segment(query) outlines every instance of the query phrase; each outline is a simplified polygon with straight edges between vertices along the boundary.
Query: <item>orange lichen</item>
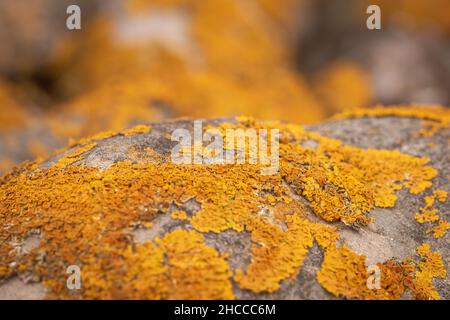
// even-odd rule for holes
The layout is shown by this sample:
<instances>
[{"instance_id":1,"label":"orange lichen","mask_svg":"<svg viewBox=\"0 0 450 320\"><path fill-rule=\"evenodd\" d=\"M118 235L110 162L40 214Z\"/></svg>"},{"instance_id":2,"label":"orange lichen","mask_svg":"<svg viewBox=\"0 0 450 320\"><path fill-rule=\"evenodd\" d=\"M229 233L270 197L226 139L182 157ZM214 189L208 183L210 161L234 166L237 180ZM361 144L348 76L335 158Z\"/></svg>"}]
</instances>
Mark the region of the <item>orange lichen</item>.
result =
<instances>
[{"instance_id":1,"label":"orange lichen","mask_svg":"<svg viewBox=\"0 0 450 320\"><path fill-rule=\"evenodd\" d=\"M444 236L447 230L450 229L450 223L444 220L440 217L438 209L434 207L435 203L435 199L442 203L446 201L447 197L447 193L445 190L437 189L434 190L432 195L424 197L425 205L424 207L420 209L420 212L415 214L416 221L422 224L427 222L428 223L438 221L438 225L427 231L427 233L433 233L434 237L437 238Z\"/></svg>"},{"instance_id":2,"label":"orange lichen","mask_svg":"<svg viewBox=\"0 0 450 320\"><path fill-rule=\"evenodd\" d=\"M416 213L415 217L416 219L419 223L432 222L439 220L439 216L437 214L437 209L433 209L429 210L429 209L422 208L420 213Z\"/></svg>"},{"instance_id":3,"label":"orange lichen","mask_svg":"<svg viewBox=\"0 0 450 320\"><path fill-rule=\"evenodd\" d=\"M448 108L436 105L424 105L422 106L397 106L383 107L381 106L370 109L357 109L343 112L333 117L336 119L355 118L362 117L385 117L392 116L414 118L426 120L429 127L421 129L419 133L424 136L430 136L442 129L450 126L450 112Z\"/></svg>"},{"instance_id":4,"label":"orange lichen","mask_svg":"<svg viewBox=\"0 0 450 320\"><path fill-rule=\"evenodd\" d=\"M375 207L393 207L397 198L394 192L404 186L409 189L411 193L416 194L431 186L430 180L438 173L431 167L424 165L430 161L425 158L416 158L394 151L363 149L342 145L339 141L312 135L310 136L320 142L316 150L307 149L295 144L280 146L280 152L285 156L281 163L282 172L286 175L286 181L293 185L294 189L309 200L315 213L328 221L340 220L347 224L368 224L369 220L366 215Z\"/></svg>"},{"instance_id":5,"label":"orange lichen","mask_svg":"<svg viewBox=\"0 0 450 320\"><path fill-rule=\"evenodd\" d=\"M434 191L433 194L437 197L438 201L442 203L446 201L447 199L448 194L447 191L440 189L438 189Z\"/></svg>"},{"instance_id":6,"label":"orange lichen","mask_svg":"<svg viewBox=\"0 0 450 320\"><path fill-rule=\"evenodd\" d=\"M450 228L450 222L440 219L438 225L437 225L430 230L429 232L432 232L434 237L437 238L443 237Z\"/></svg>"},{"instance_id":7,"label":"orange lichen","mask_svg":"<svg viewBox=\"0 0 450 320\"><path fill-rule=\"evenodd\" d=\"M311 226L311 231L314 237L314 239L321 247L325 249L329 248L334 245L334 244L339 238L338 228L326 225L320 223L316 223Z\"/></svg>"},{"instance_id":8,"label":"orange lichen","mask_svg":"<svg viewBox=\"0 0 450 320\"><path fill-rule=\"evenodd\" d=\"M54 166L57 168L62 169L66 168L67 166L72 164L85 158L81 155L95 147L98 144L94 142L77 148L72 152L58 159Z\"/></svg>"},{"instance_id":9,"label":"orange lichen","mask_svg":"<svg viewBox=\"0 0 450 320\"><path fill-rule=\"evenodd\" d=\"M84 153L93 148L97 142L92 142L65 151L60 164L43 169L37 163L25 165L2 178L0 185L0 217L6 227L0 230L0 277L4 278L19 273L31 273L39 277L49 289L51 297L110 298L232 298L231 284L232 278L240 287L256 292L275 292L282 281L294 277L300 269L314 240L326 251L321 283L330 292L351 297L356 296L355 289L348 289L343 281L338 290L330 289L334 284L326 275L342 269L349 273L346 277L362 283L364 260L346 249L335 247L339 237L337 228L310 221L307 213L310 209L319 217L332 221L342 221L349 224L364 224L370 222L366 216L374 207L395 205L395 191L404 186L415 194L427 188L437 172L427 164L428 160L405 155L395 151L362 149L344 145L339 141L308 132L299 126L275 122L262 122L249 118L238 118L238 123L225 123L216 127L219 131L225 128L280 128L280 172L274 175L261 175L260 164L208 165L176 165L163 158L141 157L131 152L131 158L102 169L86 167L71 161L82 159ZM205 245L201 233L221 233L229 229L239 232L248 232L252 240L251 263L232 274L227 263L228 257ZM172 205L180 205L193 198L201 205L185 222L194 229L169 232L152 221L164 213L170 215ZM43 238L39 247L26 254L13 250L12 240L24 238L30 230L40 230ZM83 290L76 292L65 289L64 265L80 264L83 274ZM137 224L146 225L155 237L141 244L135 244L128 230ZM317 149L303 148L301 142L312 139L317 142ZM395 298L399 295L386 289L376 297ZM296 199L300 194L312 203L305 204ZM171 219L180 217L179 213L172 213ZM115 134L107 133L107 140Z\"/></svg>"},{"instance_id":10,"label":"orange lichen","mask_svg":"<svg viewBox=\"0 0 450 320\"><path fill-rule=\"evenodd\" d=\"M434 277L445 278L447 273L444 265L442 259L440 252L432 252L429 244L423 244L417 248L417 252L420 256L421 260L418 265L418 271L416 271L414 279L412 286L412 290L414 294L417 299L441 299L438 293L434 287L432 280Z\"/></svg>"},{"instance_id":11,"label":"orange lichen","mask_svg":"<svg viewBox=\"0 0 450 320\"><path fill-rule=\"evenodd\" d=\"M151 126L147 125L138 125L136 126L126 130L121 131L121 134L125 136L131 136L137 134L147 133L151 130Z\"/></svg>"},{"instance_id":12,"label":"orange lichen","mask_svg":"<svg viewBox=\"0 0 450 320\"><path fill-rule=\"evenodd\" d=\"M380 278L379 287L372 288L367 284L370 277L365 261L365 257L357 254L353 252L345 246L340 247L332 246L326 250L323 264L321 270L317 273L317 278L320 284L328 291L335 295L349 298L366 299L399 299L407 289L411 290L415 298L420 299L439 299L440 297L431 280L436 277L445 278L446 272L441 255L437 252L431 252L428 244L424 244L416 248L421 260L418 264L409 259L399 262L393 260L389 260L384 263L378 263L379 273Z\"/></svg>"},{"instance_id":13,"label":"orange lichen","mask_svg":"<svg viewBox=\"0 0 450 320\"><path fill-rule=\"evenodd\" d=\"M186 212L179 210L175 210L177 211L173 211L171 215L172 219L174 219L187 220L188 218L187 214L186 213Z\"/></svg>"},{"instance_id":14,"label":"orange lichen","mask_svg":"<svg viewBox=\"0 0 450 320\"><path fill-rule=\"evenodd\" d=\"M280 286L280 281L296 274L303 262L303 260L308 252L308 248L312 246L313 240L310 228L311 223L293 214L284 217L287 228L286 233L279 227L261 219L256 219L251 223L248 229L251 233L253 243L256 243L252 247L252 261L245 271L238 270L235 277L236 282L244 289L249 289L255 292L260 292L264 291L271 292L276 291Z\"/></svg>"},{"instance_id":15,"label":"orange lichen","mask_svg":"<svg viewBox=\"0 0 450 320\"><path fill-rule=\"evenodd\" d=\"M116 266L109 272L102 272L103 263L108 263L102 260L96 264L92 264L83 269L86 280L85 285L88 289L84 293L91 298L112 299L128 298L137 299L232 299L233 295L229 279L231 272L225 259L216 250L205 245L201 235L193 231L176 230L167 234L162 238L157 238L152 242L147 242L142 245L137 245L133 252L131 247L111 254L122 257L119 261L115 261ZM118 289L116 285L116 279L122 279L122 284Z\"/></svg>"}]
</instances>

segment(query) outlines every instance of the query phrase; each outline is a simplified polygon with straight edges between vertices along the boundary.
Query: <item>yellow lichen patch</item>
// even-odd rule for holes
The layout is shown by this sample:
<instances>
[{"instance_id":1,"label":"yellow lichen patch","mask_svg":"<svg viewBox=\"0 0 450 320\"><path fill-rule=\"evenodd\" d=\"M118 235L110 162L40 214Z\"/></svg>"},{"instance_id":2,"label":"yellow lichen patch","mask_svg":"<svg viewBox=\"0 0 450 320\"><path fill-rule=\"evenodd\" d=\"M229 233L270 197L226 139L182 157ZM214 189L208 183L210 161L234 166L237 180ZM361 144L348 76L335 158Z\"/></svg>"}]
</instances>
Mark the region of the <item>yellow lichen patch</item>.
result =
<instances>
[{"instance_id":1,"label":"yellow lichen patch","mask_svg":"<svg viewBox=\"0 0 450 320\"><path fill-rule=\"evenodd\" d=\"M367 280L369 276L365 264L365 257L356 254L346 247L341 247L331 246L325 253L324 259L321 270L317 274L317 280L326 290L337 296L352 298L362 298L370 292L367 286Z\"/></svg>"},{"instance_id":2,"label":"yellow lichen patch","mask_svg":"<svg viewBox=\"0 0 450 320\"><path fill-rule=\"evenodd\" d=\"M151 126L147 125L138 125L129 129L121 131L121 134L125 136L131 136L137 134L147 133L151 130Z\"/></svg>"},{"instance_id":3,"label":"yellow lichen patch","mask_svg":"<svg viewBox=\"0 0 450 320\"><path fill-rule=\"evenodd\" d=\"M416 271L414 279L412 286L412 290L414 295L417 299L441 299L438 293L434 287L432 280L434 277L445 278L447 273L444 265L442 259L440 252L432 252L429 244L423 244L417 248L417 252L420 256L421 260L418 265L418 271Z\"/></svg>"},{"instance_id":4,"label":"yellow lichen patch","mask_svg":"<svg viewBox=\"0 0 450 320\"><path fill-rule=\"evenodd\" d=\"M311 223L294 214L285 216L287 227L286 233L279 227L267 222L262 219L258 219L251 224L248 228L251 233L252 241L254 244L252 248L252 261L245 271L239 270L236 273L235 280L242 288L249 289L255 292L275 292L280 286L280 281L296 274L301 266L309 248L313 245L313 240L310 228Z\"/></svg>"},{"instance_id":5,"label":"yellow lichen patch","mask_svg":"<svg viewBox=\"0 0 450 320\"><path fill-rule=\"evenodd\" d=\"M102 260L98 263L90 264L84 268L82 272L87 281L83 282L85 295L91 298L110 299L118 299L122 298L133 299L233 299L230 278L231 274L226 260L213 249L204 245L202 236L193 231L177 230L167 234L162 238L157 238L152 242L148 242L137 246L134 250L130 247L116 253L108 252L118 257L115 261ZM113 268L108 272L101 271L108 266Z\"/></svg>"},{"instance_id":6,"label":"yellow lichen patch","mask_svg":"<svg viewBox=\"0 0 450 320\"><path fill-rule=\"evenodd\" d=\"M431 166L427 166L429 158L419 158L403 154L397 151L367 149L345 146L338 140L323 137L316 133L306 132L300 127L273 121L259 122L247 117L237 117L238 124L223 124L219 126L222 133L227 129L237 128L241 129L250 128L275 128L280 130L280 171L282 178L290 184L296 192L311 202L311 207L316 214L328 221L335 221L340 220L347 224L365 225L371 222L367 215L374 207L393 207L398 197L393 193L405 186L412 194L418 194L432 185L431 179L437 175L437 171ZM314 140L317 144L317 148L313 150L302 146L302 141Z\"/></svg>"},{"instance_id":7,"label":"yellow lichen patch","mask_svg":"<svg viewBox=\"0 0 450 320\"><path fill-rule=\"evenodd\" d=\"M441 219L437 225L430 230L428 231L431 232L432 232L434 237L437 238L443 237L450 228L450 222Z\"/></svg>"},{"instance_id":8,"label":"yellow lichen patch","mask_svg":"<svg viewBox=\"0 0 450 320\"><path fill-rule=\"evenodd\" d=\"M420 213L416 213L415 217L416 219L419 223L432 222L439 220L439 216L437 214L437 209L428 209L422 208Z\"/></svg>"},{"instance_id":9,"label":"yellow lichen patch","mask_svg":"<svg viewBox=\"0 0 450 320\"><path fill-rule=\"evenodd\" d=\"M168 260L169 270L167 275L171 285L169 298L174 299L233 299L230 279L231 273L228 265L224 258L214 249L205 245L202 236L193 231L176 230L160 239L155 240L164 250Z\"/></svg>"},{"instance_id":10,"label":"yellow lichen patch","mask_svg":"<svg viewBox=\"0 0 450 320\"><path fill-rule=\"evenodd\" d=\"M98 259L95 263L85 263L82 270L83 280L83 296L95 299L161 299L167 296L169 292L169 284L166 277L169 267L164 264L164 249L151 242L147 242L143 244L136 246L134 252L131 246L120 251L103 250L103 256ZM110 271L102 272L106 267ZM117 286L119 280L121 285Z\"/></svg>"},{"instance_id":11,"label":"yellow lichen patch","mask_svg":"<svg viewBox=\"0 0 450 320\"><path fill-rule=\"evenodd\" d=\"M391 116L415 118L426 120L429 125L429 128L420 129L420 133L424 136L431 136L442 128L449 127L450 125L450 110L446 107L435 105L425 105L423 106L401 106L379 107L368 109L358 109L342 112L332 118L339 119L365 117L386 117Z\"/></svg>"},{"instance_id":12,"label":"yellow lichen patch","mask_svg":"<svg viewBox=\"0 0 450 320\"><path fill-rule=\"evenodd\" d=\"M362 299L399 299L403 293L406 287L404 283L405 279L409 279L408 275L399 264L394 261L389 261L384 264L377 265L380 271L379 287L370 287L367 282L371 280L369 271L365 263L366 258L355 253L345 246L341 247L337 247L333 245L326 250L321 270L317 274L317 280L326 290L337 296L349 298Z\"/></svg>"},{"instance_id":13,"label":"yellow lichen patch","mask_svg":"<svg viewBox=\"0 0 450 320\"><path fill-rule=\"evenodd\" d=\"M311 225L311 231L313 235L316 242L324 249L325 249L329 248L335 244L336 240L340 239L339 238L339 235L337 227L334 227L330 226L320 223L316 223Z\"/></svg>"},{"instance_id":14,"label":"yellow lichen patch","mask_svg":"<svg viewBox=\"0 0 450 320\"><path fill-rule=\"evenodd\" d=\"M119 134L113 131L104 131L99 133L77 140L70 139L68 145L69 147L73 147L78 145L82 145L89 144L97 140L100 140L112 137Z\"/></svg>"},{"instance_id":15,"label":"yellow lichen patch","mask_svg":"<svg viewBox=\"0 0 450 320\"><path fill-rule=\"evenodd\" d=\"M60 158L54 165L56 168L63 169L67 167L69 165L73 163L83 159L82 154L90 150L95 147L98 144L94 142L83 146L82 146L78 148L72 152Z\"/></svg>"},{"instance_id":16,"label":"yellow lichen patch","mask_svg":"<svg viewBox=\"0 0 450 320\"><path fill-rule=\"evenodd\" d=\"M450 223L442 219L439 215L438 209L434 208L435 201L437 200L440 202L445 202L447 198L447 192L444 190L438 189L434 190L432 195L424 197L425 205L423 208L421 208L419 213L416 213L415 217L416 221L422 224L427 222L429 223L439 221L438 225L427 231L427 233L433 233L434 238L438 238L444 236L447 230L450 229Z\"/></svg>"},{"instance_id":17,"label":"yellow lichen patch","mask_svg":"<svg viewBox=\"0 0 450 320\"><path fill-rule=\"evenodd\" d=\"M432 193L437 197L438 201L442 203L446 201L447 199L448 194L447 191L439 189L436 190Z\"/></svg>"},{"instance_id":18,"label":"yellow lichen patch","mask_svg":"<svg viewBox=\"0 0 450 320\"><path fill-rule=\"evenodd\" d=\"M310 137L320 142L316 150L304 148L299 145L280 145L280 151L283 155L281 162L281 171L287 182L293 185L294 189L310 201L314 212L327 221L341 220L347 224L367 224L370 220L365 215L375 207L393 207L397 198L394 192L404 186L408 188L410 192L416 194L431 186L431 180L437 173L435 169L425 165L430 161L425 158L417 158L394 151L363 149L343 145L338 141L314 135Z\"/></svg>"},{"instance_id":19,"label":"yellow lichen patch","mask_svg":"<svg viewBox=\"0 0 450 320\"><path fill-rule=\"evenodd\" d=\"M365 262L365 257L357 254L353 252L345 246L340 247L332 246L326 250L323 264L321 269L317 275L318 282L328 291L335 295L348 298L365 299L400 299L406 289L410 289L417 299L438 299L440 298L431 280L436 277L444 278L446 275L446 271L439 253L430 251L429 245L424 244L416 249L422 261L417 264L409 259L399 262L392 260L377 264L380 279L378 285L373 287L369 285L372 279Z\"/></svg>"},{"instance_id":20,"label":"yellow lichen patch","mask_svg":"<svg viewBox=\"0 0 450 320\"><path fill-rule=\"evenodd\" d=\"M171 214L172 219L188 220L186 219L188 218L186 212L179 210L175 210L177 211L173 211Z\"/></svg>"},{"instance_id":21,"label":"yellow lichen patch","mask_svg":"<svg viewBox=\"0 0 450 320\"><path fill-rule=\"evenodd\" d=\"M179 203L193 195L202 205L202 209L211 212L210 224L214 230L223 223L226 229L244 223L248 224L252 222L251 216L255 215L261 200L253 192L281 188L273 178L259 176L259 170L252 166L213 167L209 166L178 166L170 164L148 164L134 165L128 161L116 164L102 171L91 168L71 166L65 168L64 175L56 168L34 171L31 179L26 172L6 176L1 186L0 199L4 205L0 210L1 218L12 225L13 229L0 231L2 240L8 239L13 234L25 234L29 228L41 227L45 237L53 240L45 243L45 249L48 254L49 259L37 265L30 264L34 256L21 257L9 257L23 261L19 264L21 269L32 270L43 278L55 296L65 296L63 275L56 266L63 262L68 264L81 263L87 270L97 264L95 256L102 258L101 267L124 270L121 260L113 258L129 247L125 231L132 221L151 221L155 214L173 202ZM123 290L116 294L111 283L116 283L122 276L111 272L111 281L107 279L98 282L94 279L85 281L83 298L97 297L109 294L120 297L134 297L137 289ZM208 264L208 269L213 273L225 273L223 263ZM224 287L216 291L223 293L223 298L229 298L229 282L219 282ZM6 257L11 250L3 240L0 249L1 255ZM164 297L174 295L190 288L171 288ZM21 211L22 203L20 199L28 199L27 211L22 215L14 214ZM202 282L205 287L196 289L197 294L207 293L211 284ZM1 266L7 274L15 271L3 264L11 260L2 259ZM199 278L203 277L199 272L207 266L191 271ZM148 285L137 280L133 285L137 288ZM247 171L249 179L241 180L241 175ZM229 217L221 211L226 207ZM16 189L13 195L6 190ZM206 260L214 262L213 255ZM29 215L34 216L32 220L26 220ZM180 280L180 284L193 285ZM94 276L94 272L88 273L87 277ZM235 202L234 207L225 204ZM178 251L173 248L175 258ZM34 215L38 210L41 215ZM166 245L164 241L159 246Z\"/></svg>"}]
</instances>

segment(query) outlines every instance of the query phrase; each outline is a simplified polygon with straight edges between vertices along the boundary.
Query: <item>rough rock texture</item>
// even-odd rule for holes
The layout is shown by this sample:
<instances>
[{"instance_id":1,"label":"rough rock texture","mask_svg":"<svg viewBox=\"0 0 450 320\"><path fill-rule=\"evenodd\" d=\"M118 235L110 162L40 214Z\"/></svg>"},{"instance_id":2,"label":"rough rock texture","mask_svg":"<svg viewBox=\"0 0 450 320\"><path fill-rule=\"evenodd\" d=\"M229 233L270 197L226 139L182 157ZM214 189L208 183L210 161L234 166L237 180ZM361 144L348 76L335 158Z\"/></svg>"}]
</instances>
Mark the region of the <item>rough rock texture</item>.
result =
<instances>
[{"instance_id":1,"label":"rough rock texture","mask_svg":"<svg viewBox=\"0 0 450 320\"><path fill-rule=\"evenodd\" d=\"M426 196L435 197L430 206L441 221L449 221L449 201L442 195L449 190L449 147L450 131L445 122L434 134L423 135L424 119L392 115L334 120L304 129L299 126L276 122L261 122L244 118L208 120L203 123L203 128L280 128L280 172L272 176L262 176L254 165L192 165L178 166L170 163L170 153L176 143L169 138L173 130L181 128L192 130L193 122L189 120L156 123L115 134L109 133L86 139L45 161L25 166L6 176L0 181L0 218L3 226L0 236L0 298L151 298L324 299L347 298L376 299L450 299L449 267L450 263L449 232L435 236L427 231L438 224L436 220L419 224L417 216L424 206ZM82 290L67 290L65 268L71 264L80 265L82 272ZM381 289L366 289L367 267L375 264L381 269Z\"/></svg>"}]
</instances>

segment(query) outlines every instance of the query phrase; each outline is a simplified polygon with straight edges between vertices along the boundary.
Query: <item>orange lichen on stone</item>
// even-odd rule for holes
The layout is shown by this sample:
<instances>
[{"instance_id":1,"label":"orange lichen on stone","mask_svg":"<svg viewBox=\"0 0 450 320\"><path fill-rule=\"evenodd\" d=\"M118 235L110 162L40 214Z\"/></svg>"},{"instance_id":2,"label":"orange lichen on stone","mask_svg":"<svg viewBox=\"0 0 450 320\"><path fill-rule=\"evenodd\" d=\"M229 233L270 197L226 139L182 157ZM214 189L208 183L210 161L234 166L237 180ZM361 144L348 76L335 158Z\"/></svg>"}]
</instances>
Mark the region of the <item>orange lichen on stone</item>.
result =
<instances>
[{"instance_id":1,"label":"orange lichen on stone","mask_svg":"<svg viewBox=\"0 0 450 320\"><path fill-rule=\"evenodd\" d=\"M186 213L186 212L179 210L175 210L177 211L173 211L171 214L172 219L174 219L187 220L188 218L187 214Z\"/></svg>"},{"instance_id":2,"label":"orange lichen on stone","mask_svg":"<svg viewBox=\"0 0 450 320\"><path fill-rule=\"evenodd\" d=\"M316 223L311 226L311 231L314 237L314 240L324 249L330 248L339 238L338 228L336 227L329 226L321 223Z\"/></svg>"},{"instance_id":3,"label":"orange lichen on stone","mask_svg":"<svg viewBox=\"0 0 450 320\"><path fill-rule=\"evenodd\" d=\"M347 224L368 224L370 221L366 215L375 207L393 207L397 198L394 192L405 186L413 194L419 193L431 186L431 180L437 173L435 169L426 165L430 159L413 157L395 151L363 149L342 145L339 141L321 137L315 134L309 134L310 138L319 142L317 149L313 150L292 144L280 146L280 151L283 155L281 162L281 170L287 182L291 183L296 191L310 201L314 212L327 221L335 221L340 220Z\"/></svg>"},{"instance_id":4,"label":"orange lichen on stone","mask_svg":"<svg viewBox=\"0 0 450 320\"><path fill-rule=\"evenodd\" d=\"M311 222L300 218L296 214L284 216L287 227L286 233L279 227L261 219L255 219L248 228L251 234L253 244L252 249L252 261L245 271L239 270L236 273L235 280L242 288L251 290L255 292L263 292L261 291L273 292L280 288L280 281L296 274L301 266L309 248L313 245L313 238L310 229Z\"/></svg>"},{"instance_id":5,"label":"orange lichen on stone","mask_svg":"<svg viewBox=\"0 0 450 320\"><path fill-rule=\"evenodd\" d=\"M73 147L79 145L84 145L89 144L97 140L100 140L112 137L119 134L113 131L104 131L78 140L70 139L68 145L69 147Z\"/></svg>"},{"instance_id":6,"label":"orange lichen on stone","mask_svg":"<svg viewBox=\"0 0 450 320\"><path fill-rule=\"evenodd\" d=\"M121 134L125 136L131 136L137 134L147 133L150 132L151 128L151 126L147 125L138 125L129 129L121 131Z\"/></svg>"},{"instance_id":7,"label":"orange lichen on stone","mask_svg":"<svg viewBox=\"0 0 450 320\"><path fill-rule=\"evenodd\" d=\"M321 270L317 274L317 280L326 290L337 296L341 297L359 299L399 299L405 290L405 280L411 278L409 274L404 270L400 264L390 260L383 264L376 264L380 271L379 288L371 288L367 285L371 275L369 272L365 262L366 258L355 253L345 246L339 247L332 245L326 250Z\"/></svg>"},{"instance_id":8,"label":"orange lichen on stone","mask_svg":"<svg viewBox=\"0 0 450 320\"><path fill-rule=\"evenodd\" d=\"M168 278L172 285L170 289L171 294L168 298L177 299L232 299L233 297L230 280L231 272L225 259L214 249L205 245L201 235L193 231L176 230L164 236L161 240L157 239L156 242L164 248L168 261L169 269Z\"/></svg>"},{"instance_id":9,"label":"orange lichen on stone","mask_svg":"<svg viewBox=\"0 0 450 320\"><path fill-rule=\"evenodd\" d=\"M362 285L361 277L365 276L364 260L347 249L335 247L339 237L337 228L310 221L307 214L309 208L319 217L332 221L342 221L349 224L364 224L369 222L367 215L374 207L395 205L395 191L404 186L414 193L421 192L429 186L437 171L427 165L428 159L409 156L395 151L363 149L343 145L340 141L307 132L299 126L274 122L262 122L249 118L237 118L241 122L218 125L216 129L231 128L280 128L280 174L261 175L261 164L207 165L177 165L167 161L156 163L137 156L101 169L83 166L82 161L74 163L95 146L96 142L66 150L60 164L41 169L38 162L23 166L0 179L0 218L6 227L0 230L0 277L5 278L15 274L32 273L49 288L49 297L92 298L233 298L232 279L241 287L255 292L275 292L280 286L281 281L295 277L314 240L326 251L321 283L330 292L340 295L356 296L359 289L347 289L345 281L333 289L336 284L326 276L340 270L351 273L347 276L338 274L336 279L343 277ZM228 230L249 233L252 242L250 263L233 274L228 265L227 257L204 243L202 233L220 233ZM182 204L193 197L201 207L185 221L193 230L178 230L170 232L156 222L148 226L155 237L137 245L129 234L130 226L152 222L165 213L172 220L170 206ZM26 254L17 253L10 242L14 239L24 239L30 230L41 230L42 238L39 247ZM80 265L83 273L83 289L79 291L66 290L64 267L72 264ZM302 148L302 141L317 140L317 149ZM311 202L304 204L291 195L295 192ZM386 289L381 297L398 297Z\"/></svg>"},{"instance_id":10,"label":"orange lichen on stone","mask_svg":"<svg viewBox=\"0 0 450 320\"><path fill-rule=\"evenodd\" d=\"M381 106L369 109L358 109L346 111L336 115L332 118L337 119L353 118L366 117L384 117L393 116L402 117L424 119L429 128L423 128L418 132L425 137L431 136L443 128L450 127L450 112L449 108L437 105L417 105L405 106L401 106L397 106L383 107Z\"/></svg>"},{"instance_id":11,"label":"orange lichen on stone","mask_svg":"<svg viewBox=\"0 0 450 320\"><path fill-rule=\"evenodd\" d=\"M321 270L317 274L317 280L326 290L337 296L352 298L361 298L370 292L367 286L367 280L369 277L365 263L365 257L358 255L345 246L339 248L335 246L333 246L327 250L326 250Z\"/></svg>"},{"instance_id":12,"label":"orange lichen on stone","mask_svg":"<svg viewBox=\"0 0 450 320\"><path fill-rule=\"evenodd\" d=\"M352 251L345 246L340 247L332 246L326 250L323 264L321 269L317 275L318 282L328 291L337 296L360 299L399 299L407 289L411 290L416 299L441 299L433 284L432 279L436 277L445 278L446 274L446 270L441 255L437 252L431 252L428 244L424 244L416 249L421 259L418 264L409 259L399 262L392 260L376 264L380 271L379 275L380 277L379 287L372 288L367 284L370 277L365 261L365 257L357 254Z\"/></svg>"},{"instance_id":13,"label":"orange lichen on stone","mask_svg":"<svg viewBox=\"0 0 450 320\"><path fill-rule=\"evenodd\" d=\"M62 169L66 168L67 166L83 159L85 158L81 155L84 153L90 150L98 144L94 142L77 148L72 152L58 159L54 166L57 168Z\"/></svg>"},{"instance_id":14,"label":"orange lichen on stone","mask_svg":"<svg viewBox=\"0 0 450 320\"><path fill-rule=\"evenodd\" d=\"M102 272L102 268L106 267L105 261L85 267L82 271L87 280L83 283L88 289L84 293L91 298L110 299L118 299L122 298L133 299L233 299L230 280L231 272L225 259L214 249L205 245L202 236L194 231L176 230L167 234L163 237L137 246L134 251L129 247L115 255L121 258L110 262L116 265L109 272ZM121 287L116 286L117 279L121 279Z\"/></svg>"},{"instance_id":15,"label":"orange lichen on stone","mask_svg":"<svg viewBox=\"0 0 450 320\"><path fill-rule=\"evenodd\" d=\"M430 230L427 232L432 232L434 237L435 238L439 238L444 236L449 229L450 231L450 222L440 219L438 225L435 226Z\"/></svg>"},{"instance_id":16,"label":"orange lichen on stone","mask_svg":"<svg viewBox=\"0 0 450 320\"><path fill-rule=\"evenodd\" d=\"M439 202L443 203L444 202L447 200L448 192L444 190L440 189L438 189L433 192L433 193L437 198Z\"/></svg>"},{"instance_id":17,"label":"orange lichen on stone","mask_svg":"<svg viewBox=\"0 0 450 320\"><path fill-rule=\"evenodd\" d=\"M416 213L415 217L416 221L422 224L425 223L429 223L438 221L438 224L431 229L426 232L428 233L433 233L434 238L439 238L445 235L446 231L450 228L450 223L441 217L440 217L438 209L434 208L435 202L437 200L442 203L447 200L447 193L445 190L437 189L434 190L432 195L424 197L425 205L423 208L421 208L419 213Z\"/></svg>"},{"instance_id":18,"label":"orange lichen on stone","mask_svg":"<svg viewBox=\"0 0 450 320\"><path fill-rule=\"evenodd\" d=\"M439 220L439 216L437 214L437 209L430 209L422 208L420 213L416 213L415 217L418 222L421 223L438 221Z\"/></svg>"},{"instance_id":19,"label":"orange lichen on stone","mask_svg":"<svg viewBox=\"0 0 450 320\"><path fill-rule=\"evenodd\" d=\"M440 297L434 286L432 281L434 277L445 278L447 274L440 252L432 252L429 244L423 244L416 249L421 259L418 265L418 269L415 274L412 289L414 295L416 299L440 299Z\"/></svg>"}]
</instances>

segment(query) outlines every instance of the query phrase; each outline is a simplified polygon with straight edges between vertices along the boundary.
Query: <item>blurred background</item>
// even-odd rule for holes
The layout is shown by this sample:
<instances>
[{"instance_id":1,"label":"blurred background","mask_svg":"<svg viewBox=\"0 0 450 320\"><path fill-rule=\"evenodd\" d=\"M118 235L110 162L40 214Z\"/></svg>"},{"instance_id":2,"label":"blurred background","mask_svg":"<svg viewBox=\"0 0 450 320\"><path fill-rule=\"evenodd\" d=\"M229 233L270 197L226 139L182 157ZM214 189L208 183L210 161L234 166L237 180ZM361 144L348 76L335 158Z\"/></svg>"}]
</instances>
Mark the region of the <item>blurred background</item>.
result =
<instances>
[{"instance_id":1,"label":"blurred background","mask_svg":"<svg viewBox=\"0 0 450 320\"><path fill-rule=\"evenodd\" d=\"M120 130L135 124L176 117L220 117L243 115L307 124L320 121L340 111L383 104L450 104L450 0L162 0L22 0L0 0L0 173L23 161L42 157L76 139L103 131ZM366 9L372 3L381 7L382 30L368 30L366 26ZM76 3L81 9L81 30L67 30L66 25L66 7Z\"/></svg>"}]
</instances>

